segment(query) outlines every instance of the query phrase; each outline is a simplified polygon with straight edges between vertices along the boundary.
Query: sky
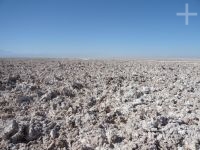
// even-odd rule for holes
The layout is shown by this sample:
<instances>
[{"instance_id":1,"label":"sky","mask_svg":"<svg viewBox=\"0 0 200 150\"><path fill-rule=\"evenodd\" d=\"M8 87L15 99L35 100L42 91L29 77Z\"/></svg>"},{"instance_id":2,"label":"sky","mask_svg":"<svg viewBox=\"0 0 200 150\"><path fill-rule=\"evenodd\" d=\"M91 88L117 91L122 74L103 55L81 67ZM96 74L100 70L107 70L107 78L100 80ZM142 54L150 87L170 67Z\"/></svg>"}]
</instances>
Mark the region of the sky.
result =
<instances>
[{"instance_id":1,"label":"sky","mask_svg":"<svg viewBox=\"0 0 200 150\"><path fill-rule=\"evenodd\" d=\"M196 58L200 57L200 0L0 0L0 57L56 57L99 58L122 57L135 58L139 57L146 58ZM187 2L189 6L189 12L198 13L198 16L193 16L189 17L189 25L185 25L185 17L176 15L176 13L185 12L185 5Z\"/></svg>"}]
</instances>

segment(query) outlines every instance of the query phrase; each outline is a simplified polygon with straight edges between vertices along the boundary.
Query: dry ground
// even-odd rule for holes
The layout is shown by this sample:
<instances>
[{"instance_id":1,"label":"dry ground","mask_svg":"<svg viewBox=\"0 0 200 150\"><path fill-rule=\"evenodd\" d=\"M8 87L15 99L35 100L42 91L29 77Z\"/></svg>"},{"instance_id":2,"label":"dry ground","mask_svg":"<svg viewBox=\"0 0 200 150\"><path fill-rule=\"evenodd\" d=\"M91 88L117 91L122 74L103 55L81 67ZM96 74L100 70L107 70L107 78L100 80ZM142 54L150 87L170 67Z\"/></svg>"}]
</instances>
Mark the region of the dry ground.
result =
<instances>
[{"instance_id":1,"label":"dry ground","mask_svg":"<svg viewBox=\"0 0 200 150\"><path fill-rule=\"evenodd\" d=\"M54 59L0 59L0 149L24 150L47 149L66 150L64 149L75 150L104 150L115 149L128 150L139 149L137 150L175 149L183 150L190 149L200 149L200 61L161 61L139 60L66 60L61 61Z\"/></svg>"}]
</instances>

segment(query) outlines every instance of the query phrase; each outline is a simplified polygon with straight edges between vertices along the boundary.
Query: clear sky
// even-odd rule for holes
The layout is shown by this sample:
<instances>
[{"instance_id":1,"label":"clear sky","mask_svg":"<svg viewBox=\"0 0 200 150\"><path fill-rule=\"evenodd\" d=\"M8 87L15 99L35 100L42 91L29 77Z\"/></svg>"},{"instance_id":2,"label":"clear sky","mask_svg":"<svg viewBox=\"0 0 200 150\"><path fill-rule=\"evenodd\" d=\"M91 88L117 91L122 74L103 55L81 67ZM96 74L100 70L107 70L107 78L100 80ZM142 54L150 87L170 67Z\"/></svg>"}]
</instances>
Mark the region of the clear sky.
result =
<instances>
[{"instance_id":1,"label":"clear sky","mask_svg":"<svg viewBox=\"0 0 200 150\"><path fill-rule=\"evenodd\" d=\"M189 57L200 57L200 0L0 0L0 56L7 56L54 57ZM189 12L193 12L198 13L198 16L189 17L189 25L185 26L185 17L175 15L179 12L185 12L185 4L189 3Z\"/></svg>"}]
</instances>

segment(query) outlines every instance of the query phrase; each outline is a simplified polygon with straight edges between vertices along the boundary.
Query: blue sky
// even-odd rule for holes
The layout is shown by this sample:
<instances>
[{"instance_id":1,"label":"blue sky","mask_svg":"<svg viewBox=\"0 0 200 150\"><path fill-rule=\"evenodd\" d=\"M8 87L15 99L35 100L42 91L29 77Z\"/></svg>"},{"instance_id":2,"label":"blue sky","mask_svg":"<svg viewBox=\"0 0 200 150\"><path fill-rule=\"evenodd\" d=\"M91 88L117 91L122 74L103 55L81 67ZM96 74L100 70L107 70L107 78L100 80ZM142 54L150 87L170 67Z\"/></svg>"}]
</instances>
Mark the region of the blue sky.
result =
<instances>
[{"instance_id":1,"label":"blue sky","mask_svg":"<svg viewBox=\"0 0 200 150\"><path fill-rule=\"evenodd\" d=\"M0 0L0 56L45 57L146 57L188 57L200 57L200 0ZM185 3L189 3L189 11L198 13L198 17L190 17L188 26L185 25L185 18L176 16L176 12L185 12Z\"/></svg>"}]
</instances>

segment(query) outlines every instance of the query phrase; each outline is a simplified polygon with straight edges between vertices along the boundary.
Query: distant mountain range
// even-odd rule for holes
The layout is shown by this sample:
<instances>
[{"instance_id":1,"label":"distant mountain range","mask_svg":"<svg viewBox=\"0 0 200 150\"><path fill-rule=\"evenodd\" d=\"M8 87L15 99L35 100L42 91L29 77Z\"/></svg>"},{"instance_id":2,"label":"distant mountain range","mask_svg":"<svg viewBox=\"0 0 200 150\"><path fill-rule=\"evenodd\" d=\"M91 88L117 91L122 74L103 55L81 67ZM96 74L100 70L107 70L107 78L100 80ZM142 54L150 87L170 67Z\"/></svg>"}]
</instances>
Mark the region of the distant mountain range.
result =
<instances>
[{"instance_id":1,"label":"distant mountain range","mask_svg":"<svg viewBox=\"0 0 200 150\"><path fill-rule=\"evenodd\" d=\"M5 50L0 49L0 57L16 57L18 55L13 52Z\"/></svg>"}]
</instances>

